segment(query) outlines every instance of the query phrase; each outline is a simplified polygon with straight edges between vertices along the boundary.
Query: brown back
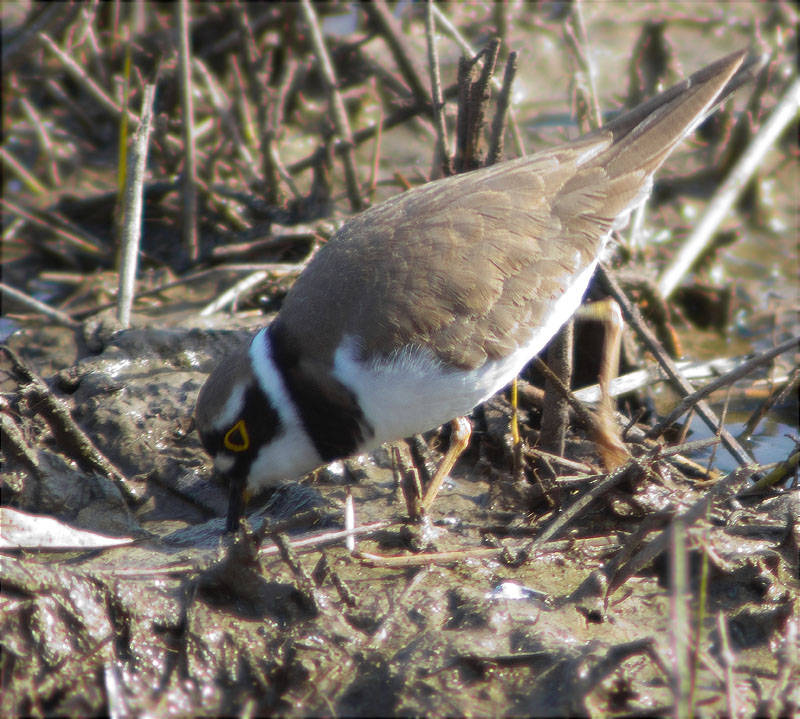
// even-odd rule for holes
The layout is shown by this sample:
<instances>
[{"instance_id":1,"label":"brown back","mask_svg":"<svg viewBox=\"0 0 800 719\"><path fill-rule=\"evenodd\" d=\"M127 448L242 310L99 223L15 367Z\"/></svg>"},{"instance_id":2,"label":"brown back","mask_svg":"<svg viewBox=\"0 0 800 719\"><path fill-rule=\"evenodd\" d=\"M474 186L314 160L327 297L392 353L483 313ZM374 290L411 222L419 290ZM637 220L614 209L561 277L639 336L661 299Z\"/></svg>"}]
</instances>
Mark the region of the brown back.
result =
<instances>
[{"instance_id":1,"label":"brown back","mask_svg":"<svg viewBox=\"0 0 800 719\"><path fill-rule=\"evenodd\" d=\"M563 146L410 190L349 220L316 256L292 288L276 321L280 329L310 363L328 366L342 334L363 335L363 328L371 328L362 345L364 356L385 356L409 343L428 346L444 362L469 369L509 353L528 338L576 276L596 259L609 233L627 213L649 194L653 173L697 120L705 115L739 68L746 54L741 51L719 61L592 134Z\"/></svg>"}]
</instances>

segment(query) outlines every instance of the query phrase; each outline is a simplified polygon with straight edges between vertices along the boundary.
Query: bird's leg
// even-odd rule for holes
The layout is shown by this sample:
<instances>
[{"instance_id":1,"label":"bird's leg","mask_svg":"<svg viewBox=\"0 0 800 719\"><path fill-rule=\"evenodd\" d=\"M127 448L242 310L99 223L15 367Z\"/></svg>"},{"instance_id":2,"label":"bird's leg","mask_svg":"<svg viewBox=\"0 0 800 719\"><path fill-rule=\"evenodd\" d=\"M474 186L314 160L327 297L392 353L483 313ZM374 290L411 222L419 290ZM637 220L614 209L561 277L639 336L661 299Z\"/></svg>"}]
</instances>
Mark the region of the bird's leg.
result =
<instances>
[{"instance_id":1,"label":"bird's leg","mask_svg":"<svg viewBox=\"0 0 800 719\"><path fill-rule=\"evenodd\" d=\"M448 475L458 458L467 447L472 432L471 423L467 417L459 417L451 421L452 430L449 448L438 467L429 485L421 502L422 507L425 511L430 508L438 493L444 480Z\"/></svg>"},{"instance_id":2,"label":"bird's leg","mask_svg":"<svg viewBox=\"0 0 800 719\"><path fill-rule=\"evenodd\" d=\"M623 321L620 307L613 299L607 299L581 307L581 317L594 319L602 322L604 327L604 342L598 381L601 391L601 400L595 417L594 438L606 469L611 471L624 463L630 456L622 440L614 415L614 407L610 392L611 381L617 376L619 363Z\"/></svg>"}]
</instances>

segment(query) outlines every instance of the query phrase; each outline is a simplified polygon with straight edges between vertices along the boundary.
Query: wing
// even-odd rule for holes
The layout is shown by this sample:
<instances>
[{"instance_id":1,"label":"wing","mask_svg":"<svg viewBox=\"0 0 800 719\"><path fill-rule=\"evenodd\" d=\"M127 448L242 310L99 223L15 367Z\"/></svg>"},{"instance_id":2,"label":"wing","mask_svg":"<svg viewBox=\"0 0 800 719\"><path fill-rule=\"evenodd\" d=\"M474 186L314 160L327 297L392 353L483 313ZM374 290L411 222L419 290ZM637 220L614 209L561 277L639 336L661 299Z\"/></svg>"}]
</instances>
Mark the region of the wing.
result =
<instances>
[{"instance_id":1,"label":"wing","mask_svg":"<svg viewBox=\"0 0 800 719\"><path fill-rule=\"evenodd\" d=\"M578 281L589 281L582 271L595 263L611 230L625 222L630 211L649 195L654 172L679 142L703 118L741 65L745 53L740 52L723 59L589 136L557 148L415 188L349 220L313 260L292 288L276 321L295 332L293 341L328 364L342 334L361 335L364 356L384 356L410 344L430 348L441 360L463 368L473 368L509 353L530 339L532 332L543 325L558 300Z\"/></svg>"}]
</instances>

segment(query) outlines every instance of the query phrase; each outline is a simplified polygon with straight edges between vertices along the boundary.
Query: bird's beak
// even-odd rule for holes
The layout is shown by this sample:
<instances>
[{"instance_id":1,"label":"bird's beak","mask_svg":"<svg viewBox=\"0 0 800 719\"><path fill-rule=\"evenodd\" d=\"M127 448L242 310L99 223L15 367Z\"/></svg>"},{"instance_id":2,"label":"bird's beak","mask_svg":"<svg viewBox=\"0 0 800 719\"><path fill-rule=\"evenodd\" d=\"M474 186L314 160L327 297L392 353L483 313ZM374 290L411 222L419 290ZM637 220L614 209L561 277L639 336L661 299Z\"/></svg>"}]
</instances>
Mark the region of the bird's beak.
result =
<instances>
[{"instance_id":1,"label":"bird's beak","mask_svg":"<svg viewBox=\"0 0 800 719\"><path fill-rule=\"evenodd\" d=\"M226 524L226 532L234 532L238 529L241 518L243 517L247 499L245 495L246 479L244 475L237 473L228 477L229 493L229 503Z\"/></svg>"}]
</instances>

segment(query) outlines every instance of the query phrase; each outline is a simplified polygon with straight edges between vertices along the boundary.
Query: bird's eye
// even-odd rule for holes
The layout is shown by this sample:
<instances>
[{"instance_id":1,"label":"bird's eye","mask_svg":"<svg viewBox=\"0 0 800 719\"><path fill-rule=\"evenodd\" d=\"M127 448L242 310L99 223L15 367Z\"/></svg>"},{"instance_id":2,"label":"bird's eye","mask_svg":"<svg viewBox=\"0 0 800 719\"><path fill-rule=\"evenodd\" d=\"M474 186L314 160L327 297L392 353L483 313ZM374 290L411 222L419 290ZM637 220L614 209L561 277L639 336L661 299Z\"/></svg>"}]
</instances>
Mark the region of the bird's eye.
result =
<instances>
[{"instance_id":1,"label":"bird's eye","mask_svg":"<svg viewBox=\"0 0 800 719\"><path fill-rule=\"evenodd\" d=\"M250 446L250 440L245 421L241 418L228 430L223 439L223 444L225 448L233 452L243 452L248 450Z\"/></svg>"}]
</instances>

